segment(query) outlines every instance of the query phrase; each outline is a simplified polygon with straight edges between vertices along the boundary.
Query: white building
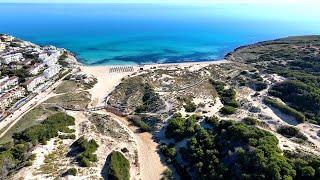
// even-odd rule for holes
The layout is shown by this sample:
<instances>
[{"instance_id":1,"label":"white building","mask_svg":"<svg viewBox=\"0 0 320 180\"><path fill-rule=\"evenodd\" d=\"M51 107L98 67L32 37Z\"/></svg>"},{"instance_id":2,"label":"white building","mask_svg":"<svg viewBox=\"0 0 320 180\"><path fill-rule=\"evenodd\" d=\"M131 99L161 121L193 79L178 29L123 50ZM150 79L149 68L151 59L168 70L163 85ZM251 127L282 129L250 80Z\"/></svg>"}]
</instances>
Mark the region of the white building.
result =
<instances>
[{"instance_id":1,"label":"white building","mask_svg":"<svg viewBox=\"0 0 320 180\"><path fill-rule=\"evenodd\" d=\"M17 86L13 88L9 91L0 95L0 109L4 110L7 107L12 103L13 103L13 101L24 96L25 94L25 90L24 88L20 86Z\"/></svg>"},{"instance_id":2,"label":"white building","mask_svg":"<svg viewBox=\"0 0 320 180\"><path fill-rule=\"evenodd\" d=\"M19 61L23 59L23 55L20 53L15 53L17 54L12 54L6 55L1 58L3 63L6 64L10 64L11 62L15 62Z\"/></svg>"},{"instance_id":3,"label":"white building","mask_svg":"<svg viewBox=\"0 0 320 180\"><path fill-rule=\"evenodd\" d=\"M7 82L8 86L12 86L10 87L15 86L18 84L19 80L19 78L15 76L11 77L10 77Z\"/></svg>"},{"instance_id":4,"label":"white building","mask_svg":"<svg viewBox=\"0 0 320 180\"><path fill-rule=\"evenodd\" d=\"M32 91L39 85L45 82L45 80L46 80L44 76L40 76L33 78L29 80L24 83L25 84L28 91Z\"/></svg>"},{"instance_id":5,"label":"white building","mask_svg":"<svg viewBox=\"0 0 320 180\"><path fill-rule=\"evenodd\" d=\"M30 74L35 75L37 74L44 68L44 64L40 63L36 63L34 66L29 69Z\"/></svg>"},{"instance_id":6,"label":"white building","mask_svg":"<svg viewBox=\"0 0 320 180\"><path fill-rule=\"evenodd\" d=\"M52 66L45 70L44 73L45 78L49 79L50 78L51 78L59 73L61 69L61 66L59 65L56 65Z\"/></svg>"},{"instance_id":7,"label":"white building","mask_svg":"<svg viewBox=\"0 0 320 180\"><path fill-rule=\"evenodd\" d=\"M47 53L42 53L38 55L38 59L42 61L43 61L47 58L49 57Z\"/></svg>"},{"instance_id":8,"label":"white building","mask_svg":"<svg viewBox=\"0 0 320 180\"><path fill-rule=\"evenodd\" d=\"M6 45L4 43L0 43L0 52L6 49Z\"/></svg>"},{"instance_id":9,"label":"white building","mask_svg":"<svg viewBox=\"0 0 320 180\"><path fill-rule=\"evenodd\" d=\"M0 83L7 82L5 81L9 80L9 76L3 76L5 77L1 77L0 82Z\"/></svg>"},{"instance_id":10,"label":"white building","mask_svg":"<svg viewBox=\"0 0 320 180\"><path fill-rule=\"evenodd\" d=\"M9 89L14 86L18 85L18 79L19 81L18 77L14 76L10 78L6 77L2 79L1 78L0 89L0 93L1 93Z\"/></svg>"}]
</instances>

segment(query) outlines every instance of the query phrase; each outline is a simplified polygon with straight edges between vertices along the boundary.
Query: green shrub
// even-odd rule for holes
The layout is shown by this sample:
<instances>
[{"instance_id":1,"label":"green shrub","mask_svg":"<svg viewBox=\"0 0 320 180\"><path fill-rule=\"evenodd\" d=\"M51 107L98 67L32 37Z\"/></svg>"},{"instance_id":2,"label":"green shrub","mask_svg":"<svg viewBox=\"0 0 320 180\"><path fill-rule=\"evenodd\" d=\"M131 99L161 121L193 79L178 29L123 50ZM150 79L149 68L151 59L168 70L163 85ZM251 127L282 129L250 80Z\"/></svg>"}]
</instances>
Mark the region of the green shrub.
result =
<instances>
[{"instance_id":1,"label":"green shrub","mask_svg":"<svg viewBox=\"0 0 320 180\"><path fill-rule=\"evenodd\" d=\"M167 127L165 131L166 137L169 138L173 138L178 141L179 141L187 137L189 137L193 135L199 127L198 123L197 125L196 116L194 115L191 116L187 118L185 118L179 117L170 119Z\"/></svg>"},{"instance_id":2,"label":"green shrub","mask_svg":"<svg viewBox=\"0 0 320 180\"><path fill-rule=\"evenodd\" d=\"M307 137L300 132L299 129L295 128L295 127L283 125L284 126L280 126L277 130L278 133L286 137L290 138L294 137L299 138L303 140L307 140Z\"/></svg>"},{"instance_id":3,"label":"green shrub","mask_svg":"<svg viewBox=\"0 0 320 180\"><path fill-rule=\"evenodd\" d=\"M171 144L168 146L164 144L162 145L160 145L160 150L167 159L167 163L171 163L173 162L175 157L177 153L176 149L173 144Z\"/></svg>"},{"instance_id":4,"label":"green shrub","mask_svg":"<svg viewBox=\"0 0 320 180\"><path fill-rule=\"evenodd\" d=\"M77 169L75 168L71 168L67 170L66 174L74 176L78 175L77 174Z\"/></svg>"},{"instance_id":5,"label":"green shrub","mask_svg":"<svg viewBox=\"0 0 320 180\"><path fill-rule=\"evenodd\" d=\"M184 169L190 168L189 170L194 173L194 179L284 179L284 177L295 177L295 171L289 161L283 156L281 151L278 147L278 140L273 134L255 127L251 127L241 123L236 123L232 121L220 121L213 130L199 129L194 136L188 139L187 146L181 149L180 152L184 161L189 164Z\"/></svg>"},{"instance_id":6,"label":"green shrub","mask_svg":"<svg viewBox=\"0 0 320 180\"><path fill-rule=\"evenodd\" d=\"M162 173L163 177L162 176L161 180L173 180L174 178L173 177L173 173L171 169L167 169Z\"/></svg>"},{"instance_id":7,"label":"green shrub","mask_svg":"<svg viewBox=\"0 0 320 180\"><path fill-rule=\"evenodd\" d=\"M75 134L62 134L58 136L60 139L75 139L76 138Z\"/></svg>"},{"instance_id":8,"label":"green shrub","mask_svg":"<svg viewBox=\"0 0 320 180\"><path fill-rule=\"evenodd\" d=\"M230 106L236 108L240 107L236 99L236 93L235 89L231 88L227 89L224 88L225 84L221 82L210 80L211 83L215 88L219 95L222 102L225 106Z\"/></svg>"},{"instance_id":9,"label":"green shrub","mask_svg":"<svg viewBox=\"0 0 320 180\"><path fill-rule=\"evenodd\" d=\"M305 121L305 116L300 112L286 105L281 103L274 99L268 97L267 96L264 100L265 103L270 105L280 110L286 114L290 115L294 117L300 122L301 122L301 123Z\"/></svg>"},{"instance_id":10,"label":"green shrub","mask_svg":"<svg viewBox=\"0 0 320 180\"><path fill-rule=\"evenodd\" d=\"M46 144L47 141L54 137L58 137L58 132L68 132L72 131L67 127L74 125L74 118L64 113L57 113L48 117L48 118L41 122L41 124L33 126L19 133L14 133L13 137L16 141L23 142L23 141L27 142L31 142L35 145L39 143Z\"/></svg>"},{"instance_id":11,"label":"green shrub","mask_svg":"<svg viewBox=\"0 0 320 180\"><path fill-rule=\"evenodd\" d=\"M256 119L251 117L247 117L242 120L245 124L250 125L256 125L260 122Z\"/></svg>"},{"instance_id":12,"label":"green shrub","mask_svg":"<svg viewBox=\"0 0 320 180\"><path fill-rule=\"evenodd\" d=\"M214 116L210 117L205 117L204 121L214 127L218 124L220 120L219 119L217 116Z\"/></svg>"},{"instance_id":13,"label":"green shrub","mask_svg":"<svg viewBox=\"0 0 320 180\"><path fill-rule=\"evenodd\" d=\"M110 156L110 165L108 171L108 177L109 179L118 180L129 180L130 178L130 164L123 154L117 151L113 151Z\"/></svg>"},{"instance_id":14,"label":"green shrub","mask_svg":"<svg viewBox=\"0 0 320 180\"><path fill-rule=\"evenodd\" d=\"M220 113L224 114L225 115L230 115L235 113L236 111L236 109L234 107L230 106L225 106L220 109Z\"/></svg>"},{"instance_id":15,"label":"green shrub","mask_svg":"<svg viewBox=\"0 0 320 180\"><path fill-rule=\"evenodd\" d=\"M262 81L258 81L254 83L254 89L257 91L261 91L267 88L268 86L266 82Z\"/></svg>"},{"instance_id":16,"label":"green shrub","mask_svg":"<svg viewBox=\"0 0 320 180\"><path fill-rule=\"evenodd\" d=\"M95 140L93 139L89 141L83 137L80 137L79 139L74 142L72 146L78 149L78 153L76 155L78 161L82 166L87 167L91 166L91 162L95 162L97 161L97 157L94 153L97 149L99 147Z\"/></svg>"},{"instance_id":17,"label":"green shrub","mask_svg":"<svg viewBox=\"0 0 320 180\"><path fill-rule=\"evenodd\" d=\"M139 127L142 132L150 132L152 129L149 125L142 120L139 116L133 116L129 118L129 121L133 123L133 125L137 126L138 127Z\"/></svg>"},{"instance_id":18,"label":"green shrub","mask_svg":"<svg viewBox=\"0 0 320 180\"><path fill-rule=\"evenodd\" d=\"M189 113L191 113L195 111L197 107L196 104L190 101L187 101L185 106L184 104L185 111Z\"/></svg>"}]
</instances>

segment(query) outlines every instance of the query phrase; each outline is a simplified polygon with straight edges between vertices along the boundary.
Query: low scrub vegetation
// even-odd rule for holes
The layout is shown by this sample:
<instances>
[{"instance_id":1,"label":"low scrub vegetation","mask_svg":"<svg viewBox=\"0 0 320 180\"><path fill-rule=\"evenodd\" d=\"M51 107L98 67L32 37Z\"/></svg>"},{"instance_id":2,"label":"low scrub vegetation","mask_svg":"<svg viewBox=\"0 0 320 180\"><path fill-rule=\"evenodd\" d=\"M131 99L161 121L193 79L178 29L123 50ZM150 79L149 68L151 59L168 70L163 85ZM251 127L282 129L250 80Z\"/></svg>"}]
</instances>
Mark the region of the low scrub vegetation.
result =
<instances>
[{"instance_id":1,"label":"low scrub vegetation","mask_svg":"<svg viewBox=\"0 0 320 180\"><path fill-rule=\"evenodd\" d=\"M108 178L114 180L129 180L130 178L130 164L123 154L117 151L113 151L110 155L110 162L108 172Z\"/></svg>"},{"instance_id":2,"label":"low scrub vegetation","mask_svg":"<svg viewBox=\"0 0 320 180\"><path fill-rule=\"evenodd\" d=\"M162 144L161 146L160 144L160 149L161 153L163 153L166 158L167 163L169 163L169 164L173 162L175 157L177 153L176 149L174 145L175 144L171 144L167 145L166 144Z\"/></svg>"},{"instance_id":3,"label":"low scrub vegetation","mask_svg":"<svg viewBox=\"0 0 320 180\"><path fill-rule=\"evenodd\" d=\"M139 113L148 112L155 112L159 110L159 108L162 108L163 104L163 102L160 97L148 83L145 83L144 86L143 91L142 102L143 104L137 107L135 111L135 112Z\"/></svg>"},{"instance_id":4,"label":"low scrub vegetation","mask_svg":"<svg viewBox=\"0 0 320 180\"><path fill-rule=\"evenodd\" d=\"M195 103L189 100L185 102L187 103L184 105L184 107L186 112L190 113L195 112L195 111L197 107Z\"/></svg>"},{"instance_id":5,"label":"low scrub vegetation","mask_svg":"<svg viewBox=\"0 0 320 180\"><path fill-rule=\"evenodd\" d=\"M165 132L167 138L172 138L178 141L180 141L184 139L193 135L199 127L199 126L197 123L196 117L197 116L193 115L187 118L177 117L169 120L169 122Z\"/></svg>"},{"instance_id":6,"label":"low scrub vegetation","mask_svg":"<svg viewBox=\"0 0 320 180\"><path fill-rule=\"evenodd\" d=\"M291 138L293 137L298 138L303 140L307 140L307 137L300 132L299 129L295 128L296 127L288 126L284 125L284 126L279 127L277 130L278 133L286 137Z\"/></svg>"},{"instance_id":7,"label":"low scrub vegetation","mask_svg":"<svg viewBox=\"0 0 320 180\"><path fill-rule=\"evenodd\" d=\"M310 179L318 179L320 175L318 171L320 160L318 157L312 157L306 156L304 161L298 160L293 156L288 156L281 151L278 146L278 139L271 133L253 126L249 126L243 123L237 123L233 121L219 121L213 120L211 124L212 128L208 129L199 128L193 132L193 136L187 138L187 146L181 148L175 153L180 153L185 163L181 164L176 159L177 157L171 147L163 147L163 152L173 163L181 177L185 179L192 179L191 177L198 179L302 179L307 176ZM250 117L250 125L254 122ZM180 130L178 126L173 131Z\"/></svg>"},{"instance_id":8,"label":"low scrub vegetation","mask_svg":"<svg viewBox=\"0 0 320 180\"><path fill-rule=\"evenodd\" d=\"M84 166L85 167L90 167L92 162L96 162L97 161L97 157L96 154L94 154L98 147L99 147L95 140L94 139L90 140L85 139L84 137L80 137L79 139L75 141L72 145L73 149L74 147L76 152L76 158L80 165Z\"/></svg>"},{"instance_id":9,"label":"low scrub vegetation","mask_svg":"<svg viewBox=\"0 0 320 180\"><path fill-rule=\"evenodd\" d=\"M152 130L151 126L144 122L141 117L137 116L131 116L130 118L129 116L129 121L133 123L133 125L137 126L138 128L139 126L140 131L143 132L150 132Z\"/></svg>"},{"instance_id":10,"label":"low scrub vegetation","mask_svg":"<svg viewBox=\"0 0 320 180\"><path fill-rule=\"evenodd\" d=\"M235 113L236 112L236 108L235 108L231 106L225 106L221 108L219 112L223 114L224 115L231 115Z\"/></svg>"},{"instance_id":11,"label":"low scrub vegetation","mask_svg":"<svg viewBox=\"0 0 320 180\"><path fill-rule=\"evenodd\" d=\"M244 47L239 48L234 52L227 55L226 59L238 61L241 61L249 65L254 65L261 72L269 74L277 74L287 79L276 84L269 90L270 95L280 98L284 102L290 107L303 113L307 121L320 124L320 116L319 112L320 106L320 69L319 50L320 46L319 42L320 36L305 36L301 37L292 37L280 39L272 41L268 41Z\"/></svg>"},{"instance_id":12,"label":"low scrub vegetation","mask_svg":"<svg viewBox=\"0 0 320 180\"><path fill-rule=\"evenodd\" d=\"M278 97L285 102L291 105L283 110L293 115L301 122L305 121L306 118L309 122L320 123L319 111L320 107L320 85L317 87L310 85L311 84L295 80L291 80L275 85L269 92L269 94ZM293 109L297 109L302 112L299 112ZM320 81L320 79L316 81Z\"/></svg>"},{"instance_id":13,"label":"low scrub vegetation","mask_svg":"<svg viewBox=\"0 0 320 180\"><path fill-rule=\"evenodd\" d=\"M45 144L49 140L54 137L56 137L59 135L58 132L62 132L69 133L74 131L70 129L67 127L76 124L74 123L75 119L74 118L64 113L58 113L48 117L48 118L41 122L41 124L33 126L19 133L15 133L13 136L14 140L18 142L30 142L34 145L39 144L37 143Z\"/></svg>"},{"instance_id":14,"label":"low scrub vegetation","mask_svg":"<svg viewBox=\"0 0 320 180\"><path fill-rule=\"evenodd\" d=\"M226 115L230 115L235 113L237 107L238 109L239 105L236 99L236 92L234 88L225 89L225 85L224 83L212 80L211 79L211 83L215 88L218 93L221 100L224 106L220 111L222 114Z\"/></svg>"},{"instance_id":15,"label":"low scrub vegetation","mask_svg":"<svg viewBox=\"0 0 320 180\"><path fill-rule=\"evenodd\" d=\"M256 119L252 117L247 117L242 120L246 125L258 125L259 124L259 120Z\"/></svg>"},{"instance_id":16,"label":"low scrub vegetation","mask_svg":"<svg viewBox=\"0 0 320 180\"><path fill-rule=\"evenodd\" d=\"M267 96L264 100L265 103L271 105L271 106L280 110L284 113L291 116L295 117L298 121L302 123L303 122L305 121L305 116L300 112L290 107L285 104L281 103L274 99L268 97Z\"/></svg>"},{"instance_id":17,"label":"low scrub vegetation","mask_svg":"<svg viewBox=\"0 0 320 180\"><path fill-rule=\"evenodd\" d=\"M32 148L38 144L46 144L50 139L58 136L59 132L64 132L68 133L73 131L67 127L74 125L74 118L64 113L58 113L51 115L39 124L30 127L22 131L23 132L15 133L13 136L14 141L0 145L0 166L1 168L0 179L7 179L6 177L11 173L25 166L32 165L32 161L36 158L31 153Z\"/></svg>"}]
</instances>

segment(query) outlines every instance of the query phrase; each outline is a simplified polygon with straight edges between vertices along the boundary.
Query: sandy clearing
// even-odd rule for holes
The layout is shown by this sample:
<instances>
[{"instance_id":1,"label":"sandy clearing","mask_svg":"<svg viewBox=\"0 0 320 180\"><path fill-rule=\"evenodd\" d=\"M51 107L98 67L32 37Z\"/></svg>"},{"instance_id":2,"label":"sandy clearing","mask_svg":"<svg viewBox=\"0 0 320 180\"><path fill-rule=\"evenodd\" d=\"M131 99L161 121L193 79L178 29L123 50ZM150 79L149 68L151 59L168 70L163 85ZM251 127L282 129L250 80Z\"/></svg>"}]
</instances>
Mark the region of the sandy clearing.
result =
<instances>
[{"instance_id":1,"label":"sandy clearing","mask_svg":"<svg viewBox=\"0 0 320 180\"><path fill-rule=\"evenodd\" d=\"M90 105L91 107L100 106L104 105L104 101L108 94L110 94L118 84L120 84L122 78L123 78L131 74L132 74L132 72L122 73L109 73L109 71L110 67L100 66L81 66L81 71L86 74L92 75L96 77L98 81L96 85L91 89L88 91L91 93L92 97L92 102Z\"/></svg>"}]
</instances>

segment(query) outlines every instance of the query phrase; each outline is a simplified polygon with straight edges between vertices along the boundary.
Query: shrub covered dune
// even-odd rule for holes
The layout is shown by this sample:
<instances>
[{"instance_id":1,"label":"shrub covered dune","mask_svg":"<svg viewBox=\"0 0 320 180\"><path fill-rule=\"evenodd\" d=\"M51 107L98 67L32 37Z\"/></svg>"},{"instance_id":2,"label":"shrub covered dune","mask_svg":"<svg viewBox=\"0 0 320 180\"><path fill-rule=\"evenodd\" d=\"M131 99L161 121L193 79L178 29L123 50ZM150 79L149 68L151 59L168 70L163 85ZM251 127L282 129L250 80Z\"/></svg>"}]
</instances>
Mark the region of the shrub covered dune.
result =
<instances>
[{"instance_id":1,"label":"shrub covered dune","mask_svg":"<svg viewBox=\"0 0 320 180\"><path fill-rule=\"evenodd\" d=\"M279 107L284 110L299 116L298 118L301 122L304 119L310 122L320 124L320 56L319 52L320 44L320 36L303 36L299 37L292 37L263 42L252 45L242 47L227 55L226 59L234 61L240 61L250 65L254 66L260 70L260 72L270 74L277 74L286 78L286 80L276 84L269 90L269 94L279 98L288 105L291 109L281 106ZM300 115L300 113L304 115L305 119Z\"/></svg>"},{"instance_id":2,"label":"shrub covered dune","mask_svg":"<svg viewBox=\"0 0 320 180\"><path fill-rule=\"evenodd\" d=\"M199 126L196 122L196 118L192 116L187 119L178 116L170 120L166 132L167 137L175 139L177 141L187 140L187 145L179 149L175 149L175 145L161 146L161 150L168 158L168 162L173 164L176 168L178 172L183 179L191 179L192 176L196 179L289 179L320 179L320 158L309 155L297 154L286 152L282 152L278 145L278 139L271 133L253 126L250 126L232 121L220 121L216 118L212 118L207 121L210 126L206 129ZM186 163L182 164L177 159L179 153Z\"/></svg>"},{"instance_id":3,"label":"shrub covered dune","mask_svg":"<svg viewBox=\"0 0 320 180\"><path fill-rule=\"evenodd\" d=\"M49 139L59 136L59 132L67 133L71 133L75 131L67 127L74 125L74 118L64 113L57 113L52 115L51 115L39 124L30 127L24 130L13 135L13 142L9 142L0 146L0 179L6 179L6 177L15 171L27 165L32 165L32 160L36 157L30 153L32 148L38 144L46 144Z\"/></svg>"}]
</instances>

